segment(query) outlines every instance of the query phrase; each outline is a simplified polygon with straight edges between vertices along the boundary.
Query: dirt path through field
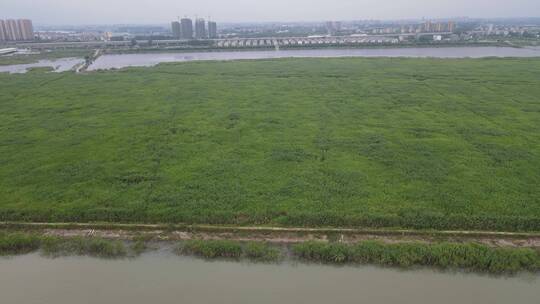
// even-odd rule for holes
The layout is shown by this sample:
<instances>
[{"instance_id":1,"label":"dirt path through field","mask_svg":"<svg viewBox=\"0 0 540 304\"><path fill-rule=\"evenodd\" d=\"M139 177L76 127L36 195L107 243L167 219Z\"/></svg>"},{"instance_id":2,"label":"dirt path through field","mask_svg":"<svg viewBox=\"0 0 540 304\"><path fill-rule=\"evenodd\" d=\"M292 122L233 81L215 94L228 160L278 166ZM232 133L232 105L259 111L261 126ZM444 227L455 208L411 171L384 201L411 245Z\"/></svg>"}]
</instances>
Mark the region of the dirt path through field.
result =
<instances>
[{"instance_id":1,"label":"dirt path through field","mask_svg":"<svg viewBox=\"0 0 540 304\"><path fill-rule=\"evenodd\" d=\"M138 237L145 237L151 239L169 241L195 239L227 239L241 241L263 241L275 243L293 243L316 240L321 241L337 241L347 243L352 243L364 240L377 240L389 243L410 242L477 242L491 246L524 247L540 248L540 233L524 233L481 231L432 231L410 230L374 229L309 228L263 227L245 227L202 225L171 225L149 224L90 224L68 223L25 223L5 222L0 224L0 229L21 230L57 236L72 237L77 236L98 237L129 240Z\"/></svg>"}]
</instances>

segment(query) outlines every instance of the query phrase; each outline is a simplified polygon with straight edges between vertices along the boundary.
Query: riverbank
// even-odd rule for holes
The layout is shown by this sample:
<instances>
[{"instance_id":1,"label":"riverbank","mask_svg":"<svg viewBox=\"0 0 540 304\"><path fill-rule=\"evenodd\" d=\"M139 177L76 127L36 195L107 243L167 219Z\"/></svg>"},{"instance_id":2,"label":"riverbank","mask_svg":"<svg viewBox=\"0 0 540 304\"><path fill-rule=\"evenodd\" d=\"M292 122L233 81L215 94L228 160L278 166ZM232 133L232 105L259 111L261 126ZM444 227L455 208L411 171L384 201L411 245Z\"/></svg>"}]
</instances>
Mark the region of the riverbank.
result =
<instances>
[{"instance_id":1,"label":"riverbank","mask_svg":"<svg viewBox=\"0 0 540 304\"><path fill-rule=\"evenodd\" d=\"M244 226L202 225L156 224L72 223L38 223L16 222L1 222L0 229L19 231L26 231L62 237L85 236L94 236L115 239L131 239L141 234L145 234L149 237L165 240L220 239L240 241L260 241L278 243L293 243L319 240L324 241L338 240L343 243L352 243L364 240L380 240L385 242L414 241L430 243L439 241L462 242L476 242L495 247L499 246L540 248L540 233L528 232L469 231L414 230L392 229L375 229L363 228L359 229L333 228L279 227L258 226L254 227Z\"/></svg>"},{"instance_id":2,"label":"riverbank","mask_svg":"<svg viewBox=\"0 0 540 304\"><path fill-rule=\"evenodd\" d=\"M8 56L0 56L0 66L18 65L25 64L29 64L38 63L39 61L46 60L54 61L56 60L68 58L84 58L92 54L93 50L85 49L64 49L66 50L58 49L60 50L46 51L42 51L38 54L16 54Z\"/></svg>"},{"instance_id":3,"label":"riverbank","mask_svg":"<svg viewBox=\"0 0 540 304\"><path fill-rule=\"evenodd\" d=\"M399 241L365 240L352 243L345 243L340 240L297 241L293 243L261 241L242 241L227 239L187 239L179 240L167 239L148 233L140 233L129 238L103 238L95 235L77 236L73 234L58 236L49 231L35 232L0 231L0 255L19 255L38 251L46 257L75 256L87 256L116 259L130 257L136 257L145 252L165 249L179 255L196 256L208 259L248 260L254 262L270 262L275 263L287 260L348 265L362 264L395 267L406 269L418 267L428 267L500 274L513 274L524 271L535 273L540 272L540 251L536 248L494 247L472 242L437 242Z\"/></svg>"}]
</instances>

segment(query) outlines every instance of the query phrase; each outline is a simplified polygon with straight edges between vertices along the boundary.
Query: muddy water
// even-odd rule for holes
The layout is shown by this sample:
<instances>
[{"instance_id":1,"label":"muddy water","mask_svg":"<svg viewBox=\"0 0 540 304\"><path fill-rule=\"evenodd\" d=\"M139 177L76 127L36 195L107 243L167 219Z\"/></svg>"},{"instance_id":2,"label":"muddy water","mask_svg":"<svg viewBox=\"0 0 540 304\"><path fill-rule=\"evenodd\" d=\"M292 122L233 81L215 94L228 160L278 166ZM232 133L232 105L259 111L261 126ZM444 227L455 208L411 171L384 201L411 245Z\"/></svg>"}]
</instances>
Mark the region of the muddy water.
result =
<instances>
[{"instance_id":1,"label":"muddy water","mask_svg":"<svg viewBox=\"0 0 540 304\"><path fill-rule=\"evenodd\" d=\"M267 59L269 58L306 57L320 58L337 57L415 57L456 58L509 57L540 57L540 50L531 48L489 47L443 47L439 48L407 48L365 49L318 49L306 50L256 51L235 51L179 53L158 53L105 55L98 58L88 69L92 70L118 68L122 68L132 66L152 66L164 62L174 62L208 60Z\"/></svg>"},{"instance_id":2,"label":"muddy water","mask_svg":"<svg viewBox=\"0 0 540 304\"><path fill-rule=\"evenodd\" d=\"M317 265L293 264L268 265L221 261L217 262L208 262L196 259L179 257L166 253L154 253L130 260L106 260L76 257L53 259L43 258L36 254L9 258L0 258L0 304L22 303L26 304L43 303L65 304L106 303L124 304L155 303L259 303L307 303L312 304L325 303L399 303L403 304L434 303L443 304L447 303L504 304L537 303L540 298L540 279L532 274L509 278L493 277L483 275L456 273L444 273L428 270L402 271L372 267L337 267Z\"/></svg>"}]
</instances>

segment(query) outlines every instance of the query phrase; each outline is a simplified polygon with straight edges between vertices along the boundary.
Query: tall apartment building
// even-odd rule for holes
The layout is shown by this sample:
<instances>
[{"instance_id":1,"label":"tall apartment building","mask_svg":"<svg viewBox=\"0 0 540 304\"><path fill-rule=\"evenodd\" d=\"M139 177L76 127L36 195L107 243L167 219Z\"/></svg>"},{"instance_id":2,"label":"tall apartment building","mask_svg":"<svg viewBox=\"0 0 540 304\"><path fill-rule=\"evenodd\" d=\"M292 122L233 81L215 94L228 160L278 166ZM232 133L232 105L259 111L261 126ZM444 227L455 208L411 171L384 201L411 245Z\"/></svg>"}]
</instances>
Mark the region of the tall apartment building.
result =
<instances>
[{"instance_id":1,"label":"tall apartment building","mask_svg":"<svg viewBox=\"0 0 540 304\"><path fill-rule=\"evenodd\" d=\"M181 26L180 22L176 21L175 21L171 23L172 33L174 38L176 39L180 39L181 37Z\"/></svg>"},{"instance_id":2,"label":"tall apartment building","mask_svg":"<svg viewBox=\"0 0 540 304\"><path fill-rule=\"evenodd\" d=\"M431 32L433 31L432 22L430 21L426 21L424 24L424 31L427 32Z\"/></svg>"},{"instance_id":3,"label":"tall apartment building","mask_svg":"<svg viewBox=\"0 0 540 304\"><path fill-rule=\"evenodd\" d=\"M217 31L217 23L212 21L208 21L208 36L211 40L212 39L218 38Z\"/></svg>"},{"instance_id":4,"label":"tall apartment building","mask_svg":"<svg viewBox=\"0 0 540 304\"><path fill-rule=\"evenodd\" d=\"M195 23L195 38L200 39L204 39L208 38L207 32L206 29L206 24L204 19L202 18L198 18Z\"/></svg>"},{"instance_id":5,"label":"tall apartment building","mask_svg":"<svg viewBox=\"0 0 540 304\"><path fill-rule=\"evenodd\" d=\"M26 19L22 19L16 20L10 19L4 21L0 19L0 41L11 41L34 40L34 35L33 26L31 20Z\"/></svg>"},{"instance_id":6,"label":"tall apartment building","mask_svg":"<svg viewBox=\"0 0 540 304\"><path fill-rule=\"evenodd\" d=\"M180 20L181 26L181 37L179 38L186 39L193 39L193 23L191 19L187 18L184 18Z\"/></svg>"},{"instance_id":7,"label":"tall apartment building","mask_svg":"<svg viewBox=\"0 0 540 304\"><path fill-rule=\"evenodd\" d=\"M334 22L330 21L327 21L325 24L328 35L332 36L333 35L334 35L336 31L335 32Z\"/></svg>"},{"instance_id":8,"label":"tall apartment building","mask_svg":"<svg viewBox=\"0 0 540 304\"><path fill-rule=\"evenodd\" d=\"M455 22L451 21L449 21L448 24L448 31L450 32L454 32L455 28Z\"/></svg>"},{"instance_id":9,"label":"tall apartment building","mask_svg":"<svg viewBox=\"0 0 540 304\"><path fill-rule=\"evenodd\" d=\"M6 27L7 39L8 41L12 41L21 40L21 37L19 36L18 25L16 21L16 20L9 19L5 21L6 23Z\"/></svg>"},{"instance_id":10,"label":"tall apartment building","mask_svg":"<svg viewBox=\"0 0 540 304\"><path fill-rule=\"evenodd\" d=\"M5 22L2 20L0 20L0 41L6 41L7 39L7 35L5 27Z\"/></svg>"},{"instance_id":11,"label":"tall apartment building","mask_svg":"<svg viewBox=\"0 0 540 304\"><path fill-rule=\"evenodd\" d=\"M33 28L32 21L27 19L20 19L17 21L22 38L22 40L33 40L34 38L34 32Z\"/></svg>"}]
</instances>

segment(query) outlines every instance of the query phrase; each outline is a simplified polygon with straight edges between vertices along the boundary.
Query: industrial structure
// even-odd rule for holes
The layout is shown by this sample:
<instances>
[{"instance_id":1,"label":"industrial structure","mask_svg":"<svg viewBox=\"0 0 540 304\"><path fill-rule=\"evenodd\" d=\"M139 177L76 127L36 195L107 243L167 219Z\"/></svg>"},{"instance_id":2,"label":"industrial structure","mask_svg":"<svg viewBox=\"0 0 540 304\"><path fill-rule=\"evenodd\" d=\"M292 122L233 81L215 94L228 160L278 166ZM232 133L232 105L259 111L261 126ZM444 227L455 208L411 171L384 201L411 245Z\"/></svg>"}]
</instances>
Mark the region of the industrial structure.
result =
<instances>
[{"instance_id":1,"label":"industrial structure","mask_svg":"<svg viewBox=\"0 0 540 304\"><path fill-rule=\"evenodd\" d=\"M20 19L16 20L12 19L6 20L0 20L0 41L30 41L34 39L34 32L33 28L32 21L27 19Z\"/></svg>"}]
</instances>

